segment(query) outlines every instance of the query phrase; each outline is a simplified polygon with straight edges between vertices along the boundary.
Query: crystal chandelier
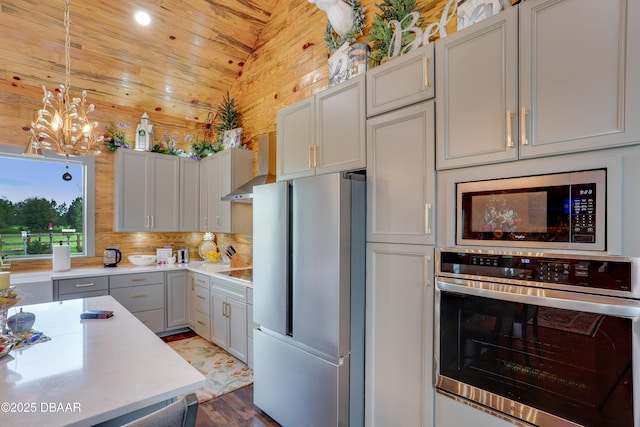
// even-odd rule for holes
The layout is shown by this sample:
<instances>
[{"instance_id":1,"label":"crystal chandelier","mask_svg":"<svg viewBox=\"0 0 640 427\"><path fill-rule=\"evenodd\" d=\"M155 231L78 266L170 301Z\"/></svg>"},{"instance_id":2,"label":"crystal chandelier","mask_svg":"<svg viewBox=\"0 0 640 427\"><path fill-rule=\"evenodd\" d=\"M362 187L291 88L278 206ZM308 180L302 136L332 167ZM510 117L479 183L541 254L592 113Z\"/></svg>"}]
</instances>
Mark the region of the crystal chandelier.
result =
<instances>
[{"instance_id":1,"label":"crystal chandelier","mask_svg":"<svg viewBox=\"0 0 640 427\"><path fill-rule=\"evenodd\" d=\"M95 136L94 131L98 126L98 122L88 120L87 113L93 112L95 108L93 104L86 104L86 91L82 90L80 98L71 98L69 93L70 85L70 0L65 0L65 13L64 17L65 35L65 84L60 84L58 93L54 96L43 84L44 95L43 100L43 107L37 111L35 119L31 124L30 139L25 152L26 155L39 155L39 149L51 150L61 155L98 155L105 135Z\"/></svg>"}]
</instances>

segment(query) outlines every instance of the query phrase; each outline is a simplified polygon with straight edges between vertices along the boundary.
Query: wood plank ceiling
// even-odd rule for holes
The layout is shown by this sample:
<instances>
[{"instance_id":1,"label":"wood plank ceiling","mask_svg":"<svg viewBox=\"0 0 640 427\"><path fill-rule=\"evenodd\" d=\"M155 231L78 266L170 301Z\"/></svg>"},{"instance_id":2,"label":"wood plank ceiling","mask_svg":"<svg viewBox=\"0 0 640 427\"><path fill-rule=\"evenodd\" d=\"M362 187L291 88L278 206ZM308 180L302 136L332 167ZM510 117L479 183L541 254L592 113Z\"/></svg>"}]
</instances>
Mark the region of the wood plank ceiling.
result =
<instances>
[{"instance_id":1,"label":"wood plank ceiling","mask_svg":"<svg viewBox=\"0 0 640 427\"><path fill-rule=\"evenodd\" d=\"M120 105L146 111L171 111L171 116L197 121L194 111L215 110L243 68L263 28L268 21L277 2L273 0L105 0L72 0L70 17L71 29L71 85L72 95L81 89L87 90L89 101ZM0 77L34 87L45 85L51 90L64 81L64 0L0 0L0 38L11 41L0 48ZM151 15L152 23L145 28L137 24L132 16L139 10L145 10Z\"/></svg>"}]
</instances>

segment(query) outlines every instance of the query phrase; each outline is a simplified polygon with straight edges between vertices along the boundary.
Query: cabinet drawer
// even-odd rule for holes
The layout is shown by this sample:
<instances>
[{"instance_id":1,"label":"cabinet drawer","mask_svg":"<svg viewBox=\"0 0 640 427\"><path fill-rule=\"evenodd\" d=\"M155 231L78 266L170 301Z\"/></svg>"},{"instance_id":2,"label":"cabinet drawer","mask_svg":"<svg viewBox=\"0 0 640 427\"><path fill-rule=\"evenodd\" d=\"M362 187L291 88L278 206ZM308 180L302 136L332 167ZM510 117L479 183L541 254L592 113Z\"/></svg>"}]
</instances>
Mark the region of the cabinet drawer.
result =
<instances>
[{"instance_id":1,"label":"cabinet drawer","mask_svg":"<svg viewBox=\"0 0 640 427\"><path fill-rule=\"evenodd\" d=\"M133 313L155 309L160 309L164 310L164 285L160 284L148 285L134 286L126 288L117 288L111 290L111 295L128 310Z\"/></svg>"},{"instance_id":2,"label":"cabinet drawer","mask_svg":"<svg viewBox=\"0 0 640 427\"><path fill-rule=\"evenodd\" d=\"M195 286L191 293L191 306L194 311L201 313L209 317L210 312L209 307L209 289L199 286Z\"/></svg>"},{"instance_id":3,"label":"cabinet drawer","mask_svg":"<svg viewBox=\"0 0 640 427\"><path fill-rule=\"evenodd\" d=\"M108 276L97 276L95 277L88 277L64 279L57 281L58 293L59 297L65 294L70 294L82 292L86 292L107 291L97 295L104 295L108 294L109 284Z\"/></svg>"},{"instance_id":4,"label":"cabinet drawer","mask_svg":"<svg viewBox=\"0 0 640 427\"><path fill-rule=\"evenodd\" d=\"M86 298L100 296L104 296L109 294L107 289L99 290L83 292L79 292L64 294L59 295L57 300L60 301L75 299L82 298Z\"/></svg>"},{"instance_id":5,"label":"cabinet drawer","mask_svg":"<svg viewBox=\"0 0 640 427\"><path fill-rule=\"evenodd\" d=\"M164 283L164 272L153 272L149 273L143 273L129 274L110 276L110 285L111 289L118 288L142 285Z\"/></svg>"},{"instance_id":6,"label":"cabinet drawer","mask_svg":"<svg viewBox=\"0 0 640 427\"><path fill-rule=\"evenodd\" d=\"M210 340L210 319L208 315L206 315L199 311L195 311L192 315L192 321L190 324L191 328L199 335L205 339Z\"/></svg>"},{"instance_id":7,"label":"cabinet drawer","mask_svg":"<svg viewBox=\"0 0 640 427\"><path fill-rule=\"evenodd\" d=\"M221 280L217 278L212 278L211 283L211 290L223 295L237 300L242 302L246 302L247 296L247 287L243 285L224 280L225 279Z\"/></svg>"},{"instance_id":8,"label":"cabinet drawer","mask_svg":"<svg viewBox=\"0 0 640 427\"><path fill-rule=\"evenodd\" d=\"M135 317L139 319L146 326L154 332L161 332L165 330L164 323L164 309L160 308L162 309L157 309L133 313Z\"/></svg>"},{"instance_id":9,"label":"cabinet drawer","mask_svg":"<svg viewBox=\"0 0 640 427\"><path fill-rule=\"evenodd\" d=\"M193 278L193 283L194 285L208 288L209 286L209 276L199 274L195 273L191 273Z\"/></svg>"}]
</instances>

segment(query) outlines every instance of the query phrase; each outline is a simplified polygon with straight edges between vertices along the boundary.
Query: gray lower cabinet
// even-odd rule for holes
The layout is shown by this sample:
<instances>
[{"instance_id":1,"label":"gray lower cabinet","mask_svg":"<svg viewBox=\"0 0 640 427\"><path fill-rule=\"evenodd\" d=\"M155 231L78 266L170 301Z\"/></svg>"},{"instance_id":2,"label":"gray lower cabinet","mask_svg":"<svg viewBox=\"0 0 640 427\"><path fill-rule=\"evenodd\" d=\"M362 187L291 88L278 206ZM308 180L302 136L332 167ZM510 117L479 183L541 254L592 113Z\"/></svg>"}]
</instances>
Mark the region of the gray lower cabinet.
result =
<instances>
[{"instance_id":1,"label":"gray lower cabinet","mask_svg":"<svg viewBox=\"0 0 640 427\"><path fill-rule=\"evenodd\" d=\"M225 280L211 277L210 300L211 326L211 341L227 351L234 356L243 362L247 363L247 300L246 296L247 288L248 287Z\"/></svg>"},{"instance_id":2,"label":"gray lower cabinet","mask_svg":"<svg viewBox=\"0 0 640 427\"><path fill-rule=\"evenodd\" d=\"M63 279L53 281L54 291L54 300L58 301L107 295L109 294L109 281L108 276L97 276L95 277L86 277Z\"/></svg>"},{"instance_id":3,"label":"gray lower cabinet","mask_svg":"<svg viewBox=\"0 0 640 427\"><path fill-rule=\"evenodd\" d=\"M253 288L247 288L247 364L249 368L253 369L253 331L258 325L253 322Z\"/></svg>"},{"instance_id":4,"label":"gray lower cabinet","mask_svg":"<svg viewBox=\"0 0 640 427\"><path fill-rule=\"evenodd\" d=\"M121 304L150 329L154 332L161 332L165 330L165 293L164 272L152 272L150 273L141 273L117 275L109 277L110 285L110 294Z\"/></svg>"},{"instance_id":5,"label":"gray lower cabinet","mask_svg":"<svg viewBox=\"0 0 640 427\"><path fill-rule=\"evenodd\" d=\"M165 277L166 285L166 299L167 303L166 318L166 326L168 330L183 328L188 326L188 275L187 271L176 271L174 272L167 272Z\"/></svg>"},{"instance_id":6,"label":"gray lower cabinet","mask_svg":"<svg viewBox=\"0 0 640 427\"><path fill-rule=\"evenodd\" d=\"M365 427L403 426L430 427L434 425L433 420L434 390L433 385L433 309L434 305L433 272L433 247L424 245L367 243L366 324L365 413ZM438 427L445 425L436 423Z\"/></svg>"},{"instance_id":7,"label":"gray lower cabinet","mask_svg":"<svg viewBox=\"0 0 640 427\"><path fill-rule=\"evenodd\" d=\"M188 302L188 324L190 328L200 336L207 340L211 339L210 305L209 301L210 297L210 283L209 276L192 272L188 272L188 287L189 291Z\"/></svg>"}]
</instances>

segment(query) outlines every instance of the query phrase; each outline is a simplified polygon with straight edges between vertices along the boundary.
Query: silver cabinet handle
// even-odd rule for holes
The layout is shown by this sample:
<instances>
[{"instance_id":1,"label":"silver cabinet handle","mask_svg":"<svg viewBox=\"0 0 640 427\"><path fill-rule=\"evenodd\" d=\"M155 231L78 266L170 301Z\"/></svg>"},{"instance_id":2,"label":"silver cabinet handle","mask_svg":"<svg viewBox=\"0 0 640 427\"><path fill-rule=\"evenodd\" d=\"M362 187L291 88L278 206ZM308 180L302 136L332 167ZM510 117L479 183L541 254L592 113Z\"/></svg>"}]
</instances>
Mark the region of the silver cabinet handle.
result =
<instances>
[{"instance_id":1,"label":"silver cabinet handle","mask_svg":"<svg viewBox=\"0 0 640 427\"><path fill-rule=\"evenodd\" d=\"M431 261L431 256L425 254L424 259L424 283L425 287L429 287L431 284L431 282L429 278L429 265Z\"/></svg>"},{"instance_id":2,"label":"silver cabinet handle","mask_svg":"<svg viewBox=\"0 0 640 427\"><path fill-rule=\"evenodd\" d=\"M196 322L203 326L205 326L205 323L199 320Z\"/></svg>"},{"instance_id":3,"label":"silver cabinet handle","mask_svg":"<svg viewBox=\"0 0 640 427\"><path fill-rule=\"evenodd\" d=\"M132 300L134 298L143 298L149 296L146 294L136 294L131 296Z\"/></svg>"},{"instance_id":4,"label":"silver cabinet handle","mask_svg":"<svg viewBox=\"0 0 640 427\"><path fill-rule=\"evenodd\" d=\"M311 168L312 168L311 154L312 152L313 146L309 146L308 149L308 167Z\"/></svg>"},{"instance_id":5,"label":"silver cabinet handle","mask_svg":"<svg viewBox=\"0 0 640 427\"><path fill-rule=\"evenodd\" d=\"M152 215L151 218L151 228L155 228L155 216Z\"/></svg>"},{"instance_id":6,"label":"silver cabinet handle","mask_svg":"<svg viewBox=\"0 0 640 427\"><path fill-rule=\"evenodd\" d=\"M197 295L197 297L203 300L207 299L205 297L201 295Z\"/></svg>"},{"instance_id":7,"label":"silver cabinet handle","mask_svg":"<svg viewBox=\"0 0 640 427\"><path fill-rule=\"evenodd\" d=\"M148 280L145 278L135 278L137 279L132 279L132 282L140 282Z\"/></svg>"},{"instance_id":8,"label":"silver cabinet handle","mask_svg":"<svg viewBox=\"0 0 640 427\"><path fill-rule=\"evenodd\" d=\"M430 222L430 218L431 204L425 204L425 234L431 234Z\"/></svg>"},{"instance_id":9,"label":"silver cabinet handle","mask_svg":"<svg viewBox=\"0 0 640 427\"><path fill-rule=\"evenodd\" d=\"M86 284L76 284L75 287L78 288L90 287L95 286L95 283L88 283Z\"/></svg>"},{"instance_id":10,"label":"silver cabinet handle","mask_svg":"<svg viewBox=\"0 0 640 427\"><path fill-rule=\"evenodd\" d=\"M507 147L512 148L514 147L512 133L512 128L513 112L511 111L507 111L506 116L506 123L507 143Z\"/></svg>"},{"instance_id":11,"label":"silver cabinet handle","mask_svg":"<svg viewBox=\"0 0 640 427\"><path fill-rule=\"evenodd\" d=\"M424 70L424 86L428 88L432 86L430 82L428 73L430 60L429 56L425 56L423 60Z\"/></svg>"},{"instance_id":12,"label":"silver cabinet handle","mask_svg":"<svg viewBox=\"0 0 640 427\"><path fill-rule=\"evenodd\" d=\"M526 108L522 107L521 110L520 114L521 128L521 142L520 140L521 145L528 145L527 135L526 128L526 121L527 115L528 113Z\"/></svg>"},{"instance_id":13,"label":"silver cabinet handle","mask_svg":"<svg viewBox=\"0 0 640 427\"><path fill-rule=\"evenodd\" d=\"M149 228L149 218L151 218L147 215L145 218L145 228Z\"/></svg>"}]
</instances>

